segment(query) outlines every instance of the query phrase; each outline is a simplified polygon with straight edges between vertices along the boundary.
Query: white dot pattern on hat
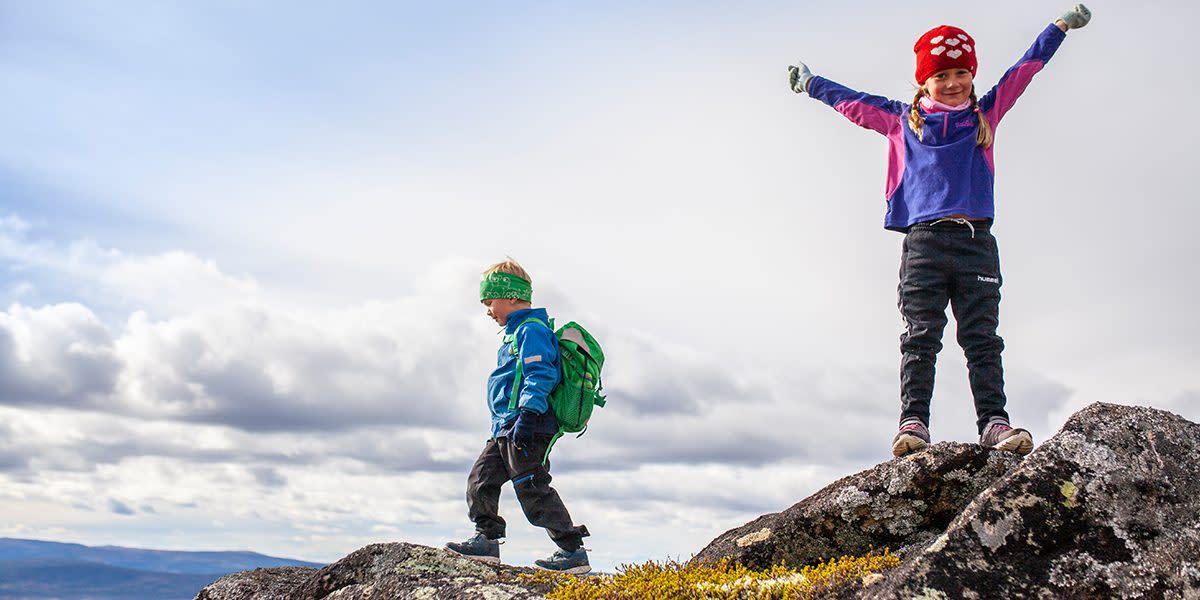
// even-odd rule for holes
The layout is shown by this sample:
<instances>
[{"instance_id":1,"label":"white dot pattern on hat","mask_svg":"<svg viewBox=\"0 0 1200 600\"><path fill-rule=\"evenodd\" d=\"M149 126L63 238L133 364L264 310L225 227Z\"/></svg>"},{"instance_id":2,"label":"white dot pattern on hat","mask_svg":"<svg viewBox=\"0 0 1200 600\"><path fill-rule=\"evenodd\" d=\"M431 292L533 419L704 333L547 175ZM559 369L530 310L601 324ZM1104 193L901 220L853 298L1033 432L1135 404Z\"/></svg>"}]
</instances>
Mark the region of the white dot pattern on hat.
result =
<instances>
[{"instance_id":1,"label":"white dot pattern on hat","mask_svg":"<svg viewBox=\"0 0 1200 600\"><path fill-rule=\"evenodd\" d=\"M929 50L930 54L935 56L939 56L943 54L952 59L956 59L962 56L963 52L972 53L973 49L970 43L970 38L963 34L958 34L954 37L948 38L944 36L940 35L932 37L928 42L936 47ZM960 45L961 43L961 48L954 48Z\"/></svg>"}]
</instances>

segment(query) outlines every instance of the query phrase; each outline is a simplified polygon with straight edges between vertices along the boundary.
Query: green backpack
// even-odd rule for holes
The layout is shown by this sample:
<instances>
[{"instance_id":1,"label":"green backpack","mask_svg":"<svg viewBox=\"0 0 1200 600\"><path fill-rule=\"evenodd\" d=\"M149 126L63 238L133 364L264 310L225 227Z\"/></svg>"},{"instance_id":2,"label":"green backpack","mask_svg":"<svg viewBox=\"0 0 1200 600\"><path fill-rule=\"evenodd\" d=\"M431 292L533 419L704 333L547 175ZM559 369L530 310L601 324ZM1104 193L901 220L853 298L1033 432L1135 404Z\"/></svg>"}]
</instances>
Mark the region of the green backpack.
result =
<instances>
[{"instance_id":1,"label":"green backpack","mask_svg":"<svg viewBox=\"0 0 1200 600\"><path fill-rule=\"evenodd\" d=\"M561 380L550 393L548 401L558 420L559 430L551 441L543 458L544 463L556 441L566 433L577 433L582 436L595 406L605 406L606 400L602 394L601 369L604 362L604 354L599 344L591 334L579 324L572 322L555 331L553 318L549 323L531 317L519 324L512 334L505 336L504 341L510 344L510 353L517 356L516 333L522 327L531 322L539 323L554 332L560 353ZM515 377L509 404L509 411L517 409L524 362L518 357Z\"/></svg>"}]
</instances>

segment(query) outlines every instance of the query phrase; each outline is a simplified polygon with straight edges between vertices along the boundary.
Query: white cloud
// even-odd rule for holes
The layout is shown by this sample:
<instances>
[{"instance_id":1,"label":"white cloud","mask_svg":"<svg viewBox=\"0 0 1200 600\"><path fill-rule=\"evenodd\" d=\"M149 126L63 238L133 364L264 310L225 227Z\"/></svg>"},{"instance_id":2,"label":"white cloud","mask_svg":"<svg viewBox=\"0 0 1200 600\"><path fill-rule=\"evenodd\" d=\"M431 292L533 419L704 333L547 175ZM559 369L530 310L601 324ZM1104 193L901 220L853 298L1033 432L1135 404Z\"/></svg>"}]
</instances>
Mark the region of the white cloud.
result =
<instances>
[{"instance_id":1,"label":"white cloud","mask_svg":"<svg viewBox=\"0 0 1200 600\"><path fill-rule=\"evenodd\" d=\"M8 232L21 233L29 229L30 225L16 215L12 214L0 216L0 232Z\"/></svg>"},{"instance_id":2,"label":"white cloud","mask_svg":"<svg viewBox=\"0 0 1200 600\"><path fill-rule=\"evenodd\" d=\"M28 225L12 226L6 222L0 229L0 258L13 262L10 268L22 273L34 272L37 276L18 283L11 294L26 296L37 290L39 280L61 284L65 282L76 293L105 298L105 303L151 311L161 316L253 301L259 297L257 286L251 279L226 275L212 260L203 260L188 252L172 251L149 255L128 254L115 249L105 248L90 240L78 240L64 245L40 238L29 239L42 230Z\"/></svg>"},{"instance_id":3,"label":"white cloud","mask_svg":"<svg viewBox=\"0 0 1200 600\"><path fill-rule=\"evenodd\" d=\"M262 306L244 306L156 323L136 314L118 345L130 366L120 384L121 399L146 413L259 430L329 429L374 423L448 427L461 423L462 408L477 387L466 385L465 369L478 370L481 360L469 360L479 341L478 331L463 317L439 310L425 301L403 302L378 303L332 312L290 312Z\"/></svg>"},{"instance_id":4,"label":"white cloud","mask_svg":"<svg viewBox=\"0 0 1200 600\"><path fill-rule=\"evenodd\" d=\"M113 390L117 376L123 366L107 330L86 307L75 304L64 304L34 309L14 305L0 315L0 403L19 405L38 405L95 406Z\"/></svg>"},{"instance_id":5,"label":"white cloud","mask_svg":"<svg viewBox=\"0 0 1200 600\"><path fill-rule=\"evenodd\" d=\"M481 386L467 384L466 373L486 372L486 356L477 357L482 330L464 319L418 301L372 305L332 312L300 313L246 304L157 322L137 312L120 331L112 331L86 308L72 303L34 309L15 305L0 314L0 402L11 405L84 407L126 414L221 424L251 430L326 430L381 423L452 428L462 425L464 409Z\"/></svg>"}]
</instances>

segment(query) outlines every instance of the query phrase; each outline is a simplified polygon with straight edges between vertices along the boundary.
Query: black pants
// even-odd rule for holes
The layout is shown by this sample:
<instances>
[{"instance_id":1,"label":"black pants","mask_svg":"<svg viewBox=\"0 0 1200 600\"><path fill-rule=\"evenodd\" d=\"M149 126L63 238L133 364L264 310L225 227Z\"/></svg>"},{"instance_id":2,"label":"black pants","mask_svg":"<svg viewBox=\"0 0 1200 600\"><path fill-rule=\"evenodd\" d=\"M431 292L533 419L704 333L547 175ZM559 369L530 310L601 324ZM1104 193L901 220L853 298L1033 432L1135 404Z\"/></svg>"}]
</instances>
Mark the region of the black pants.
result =
<instances>
[{"instance_id":1,"label":"black pants","mask_svg":"<svg viewBox=\"0 0 1200 600\"><path fill-rule=\"evenodd\" d=\"M916 417L928 426L934 384L936 356L942 347L942 334L947 321L945 309L949 302L958 325L957 340L965 353L980 433L992 417L1006 418L1001 355L1004 345L997 333L1001 279L997 246L987 223L972 223L974 230L962 223L946 221L939 224L916 224L904 238L898 290L899 308L907 327L900 337L901 363L901 421Z\"/></svg>"},{"instance_id":2,"label":"black pants","mask_svg":"<svg viewBox=\"0 0 1200 600\"><path fill-rule=\"evenodd\" d=\"M518 450L508 437L489 439L470 472L466 494L470 519L476 524L476 531L491 539L505 537L506 521L497 513L502 484L512 480L518 500L530 524L545 528L553 541L563 550L574 551L582 545L582 537L589 535L585 526L574 526L566 508L556 491L550 486L549 461L542 465L542 459L550 441L550 437L538 438L537 442Z\"/></svg>"}]
</instances>

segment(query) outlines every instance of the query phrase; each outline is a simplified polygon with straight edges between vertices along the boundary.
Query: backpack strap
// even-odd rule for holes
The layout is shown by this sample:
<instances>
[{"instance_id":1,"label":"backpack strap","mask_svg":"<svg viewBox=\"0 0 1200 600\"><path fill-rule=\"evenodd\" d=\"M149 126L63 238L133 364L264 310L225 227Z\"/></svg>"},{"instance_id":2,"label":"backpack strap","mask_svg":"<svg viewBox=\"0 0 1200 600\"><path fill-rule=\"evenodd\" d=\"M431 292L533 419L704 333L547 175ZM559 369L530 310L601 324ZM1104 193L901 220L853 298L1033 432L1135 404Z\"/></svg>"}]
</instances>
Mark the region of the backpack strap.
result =
<instances>
[{"instance_id":1,"label":"backpack strap","mask_svg":"<svg viewBox=\"0 0 1200 600\"><path fill-rule=\"evenodd\" d=\"M543 466L547 463L549 455L556 442L564 435L564 430L560 427L559 431L556 433L550 441L546 449L541 463Z\"/></svg>"},{"instance_id":2,"label":"backpack strap","mask_svg":"<svg viewBox=\"0 0 1200 600\"><path fill-rule=\"evenodd\" d=\"M548 445L543 457L542 464L545 465L548 460L549 455L556 442L565 435L565 430L560 426L558 432L553 436ZM575 437L577 438L581 437L587 431L587 425L584 425L584 429ZM602 400L596 400L596 405L603 406Z\"/></svg>"},{"instance_id":3,"label":"backpack strap","mask_svg":"<svg viewBox=\"0 0 1200 600\"><path fill-rule=\"evenodd\" d=\"M518 404L521 383L523 375L523 363L518 350L516 336L520 329L525 325L532 322L540 323L548 328L553 334L553 329L551 325L537 318L528 318L520 323L514 330L512 334L508 334L504 336L504 341L510 344L510 354L517 357L516 362L514 382L513 383L508 410L511 411L516 409Z\"/></svg>"}]
</instances>

